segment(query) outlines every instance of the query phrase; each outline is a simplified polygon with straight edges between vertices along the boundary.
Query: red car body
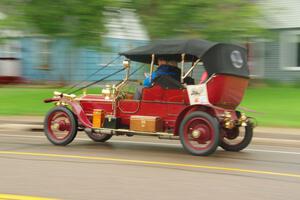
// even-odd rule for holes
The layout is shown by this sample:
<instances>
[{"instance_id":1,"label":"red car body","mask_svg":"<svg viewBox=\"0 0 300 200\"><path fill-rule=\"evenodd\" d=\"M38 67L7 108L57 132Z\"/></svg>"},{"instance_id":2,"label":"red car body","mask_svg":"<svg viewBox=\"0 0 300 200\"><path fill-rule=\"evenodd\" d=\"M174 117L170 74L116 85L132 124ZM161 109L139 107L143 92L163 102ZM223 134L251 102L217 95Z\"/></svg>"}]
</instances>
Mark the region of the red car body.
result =
<instances>
[{"instance_id":1,"label":"red car body","mask_svg":"<svg viewBox=\"0 0 300 200\"><path fill-rule=\"evenodd\" d=\"M54 98L45 100L45 102L55 102L58 107L51 110L46 117L45 122L45 133L49 140L54 144L61 145L65 145L71 142L76 136L77 127L85 130L90 138L96 141L104 142L109 139L113 135L134 135L140 133L130 128L132 117L141 116L158 117L162 123L162 127L160 131L146 132L141 133L144 135L166 136L170 138L180 139L185 149L192 154L197 155L208 155L214 152L218 146L230 151L238 151L243 149L251 142L253 125L250 119L243 114L236 110L242 99L249 82L247 65L244 59L245 52L242 47L230 45L221 45L200 41L198 46L204 45L205 49L195 48L193 41L175 42L174 44L186 51L185 47L189 45L196 52L208 52L203 55L204 64L212 67L207 69L211 76L202 84L189 85L177 83L178 87L166 87L154 81L152 86L148 88L143 88L142 95L140 100L136 100L119 95L120 89L126 82L128 77L116 88L112 94L85 94L78 97L60 93L56 94ZM105 111L105 115L117 119L117 126L112 128L103 126L97 127L93 124L94 114L97 110ZM152 51L154 47L150 45L141 50L139 49L124 53L125 56L134 60L149 62L147 52ZM231 140L234 140L240 137L244 138L236 144L230 144ZM171 55L173 59L179 59L180 55L172 52ZM169 48L169 41L165 44L158 44L159 47L165 47ZM216 54L219 55L221 61L210 58ZM241 129L245 128L245 135L241 136ZM222 64L227 67L220 68L214 67ZM151 66L155 62L153 54L152 57ZM64 136L58 136L63 133L67 134ZM188 59L195 59L191 55ZM167 78L162 80L167 83ZM184 53L180 56L184 59ZM127 75L130 69L127 67Z\"/></svg>"},{"instance_id":2,"label":"red car body","mask_svg":"<svg viewBox=\"0 0 300 200\"><path fill-rule=\"evenodd\" d=\"M144 88L142 92L142 100L124 99L118 100L116 103L116 117L120 118L121 122L121 125L129 126L131 115L150 116L157 116L161 118L163 122L163 131L174 129L174 135L178 135L178 128L183 117L189 112L199 110L211 113L220 120L222 120L225 111L230 112L234 120L237 120L236 112L235 109L240 103L244 95L244 93L248 85L248 79L233 76L223 75L215 75L211 80L207 82L207 89L209 101L210 104L201 104L201 102L197 105L190 105L187 89L164 89L158 85L155 85L149 88ZM73 111L78 118L79 122L88 128L92 128L92 121L93 111L96 109L103 109L108 115L113 115L113 99L106 100L104 96L96 95L86 95L76 99L75 101L70 101L67 99L61 99L71 105Z\"/></svg>"}]
</instances>

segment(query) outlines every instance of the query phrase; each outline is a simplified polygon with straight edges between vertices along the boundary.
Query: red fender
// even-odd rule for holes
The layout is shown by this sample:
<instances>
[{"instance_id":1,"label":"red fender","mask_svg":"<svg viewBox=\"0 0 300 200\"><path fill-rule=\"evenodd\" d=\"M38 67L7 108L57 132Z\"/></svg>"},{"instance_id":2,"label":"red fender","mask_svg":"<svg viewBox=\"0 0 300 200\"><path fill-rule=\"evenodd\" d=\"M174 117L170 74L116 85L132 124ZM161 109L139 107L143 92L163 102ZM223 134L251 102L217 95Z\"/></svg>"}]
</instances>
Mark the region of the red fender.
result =
<instances>
[{"instance_id":1,"label":"red fender","mask_svg":"<svg viewBox=\"0 0 300 200\"><path fill-rule=\"evenodd\" d=\"M80 123L86 128L92 128L93 125L92 124L85 114L85 113L82 108L81 105L76 102L68 100L64 100L64 102L65 102L72 107L72 110L77 117Z\"/></svg>"},{"instance_id":2,"label":"red fender","mask_svg":"<svg viewBox=\"0 0 300 200\"><path fill-rule=\"evenodd\" d=\"M92 128L92 124L85 114L81 106L81 105L74 101L68 100L70 99L60 98L52 98L44 100L45 103L60 101L65 103L70 106L71 106L73 112L77 117L79 121L84 127L88 128Z\"/></svg>"}]
</instances>

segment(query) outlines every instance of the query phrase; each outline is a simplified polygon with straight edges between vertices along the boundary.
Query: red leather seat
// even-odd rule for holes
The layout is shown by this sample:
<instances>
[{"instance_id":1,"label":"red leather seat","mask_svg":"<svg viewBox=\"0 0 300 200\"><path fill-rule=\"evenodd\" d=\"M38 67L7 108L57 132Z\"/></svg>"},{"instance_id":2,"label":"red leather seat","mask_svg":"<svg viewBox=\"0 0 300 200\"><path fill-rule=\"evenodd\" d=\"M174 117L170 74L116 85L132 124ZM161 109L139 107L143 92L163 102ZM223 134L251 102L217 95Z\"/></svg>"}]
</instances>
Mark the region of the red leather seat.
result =
<instances>
[{"instance_id":1,"label":"red leather seat","mask_svg":"<svg viewBox=\"0 0 300 200\"><path fill-rule=\"evenodd\" d=\"M199 83L200 84L204 83L208 78L208 74L207 71L204 71L201 76Z\"/></svg>"}]
</instances>

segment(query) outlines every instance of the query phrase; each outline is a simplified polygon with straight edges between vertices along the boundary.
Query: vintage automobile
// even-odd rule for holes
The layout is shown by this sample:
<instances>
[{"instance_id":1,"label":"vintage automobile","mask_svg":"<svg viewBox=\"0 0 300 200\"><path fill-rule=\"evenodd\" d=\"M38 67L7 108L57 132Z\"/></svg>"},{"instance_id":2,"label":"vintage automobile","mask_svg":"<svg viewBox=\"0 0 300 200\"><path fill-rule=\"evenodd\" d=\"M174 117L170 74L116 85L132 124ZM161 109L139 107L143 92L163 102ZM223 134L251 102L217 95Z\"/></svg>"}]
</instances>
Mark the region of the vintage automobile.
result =
<instances>
[{"instance_id":1,"label":"vintage automobile","mask_svg":"<svg viewBox=\"0 0 300 200\"><path fill-rule=\"evenodd\" d=\"M56 106L48 112L45 118L44 130L49 141L56 145L67 145L75 138L78 130L84 130L91 139L97 142L105 142L113 136L132 136L136 135L155 136L161 139L178 139L186 151L194 155L209 155L215 152L218 146L228 151L239 151L247 147L252 139L254 124L251 118L236 110L242 99L249 82L249 72L247 64L247 53L245 48L237 45L213 42L202 40L192 39L188 40L163 40L120 53L126 59L123 63L126 76L123 81L116 85L104 87L101 94L83 94L78 96L54 91L54 97L44 101L48 103L53 101ZM181 78L180 82L168 76L160 76L154 79L152 86L143 88L141 99L134 99L122 89L129 81L130 68L130 61L133 61L150 64L150 74L154 71L154 67L159 56L164 56L179 62L181 70ZM195 84L185 84L186 78L192 79L191 75L197 66L204 66L208 78ZM191 63L189 68L185 67L187 63ZM200 73L195 76L201 77Z\"/></svg>"}]
</instances>

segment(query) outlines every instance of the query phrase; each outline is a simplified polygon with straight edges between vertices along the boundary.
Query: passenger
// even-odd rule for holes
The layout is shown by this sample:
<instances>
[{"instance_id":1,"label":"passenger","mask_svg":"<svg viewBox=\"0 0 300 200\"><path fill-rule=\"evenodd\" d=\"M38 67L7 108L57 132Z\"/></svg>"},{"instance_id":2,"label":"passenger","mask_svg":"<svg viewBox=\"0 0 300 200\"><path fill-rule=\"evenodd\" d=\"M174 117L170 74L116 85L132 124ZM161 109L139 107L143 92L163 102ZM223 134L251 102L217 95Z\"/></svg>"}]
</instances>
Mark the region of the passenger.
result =
<instances>
[{"instance_id":1,"label":"passenger","mask_svg":"<svg viewBox=\"0 0 300 200\"><path fill-rule=\"evenodd\" d=\"M166 75L170 76L174 79L178 81L180 81L181 71L177 66L177 61L172 60L165 58L158 58L158 66L157 70L152 73L152 74L150 79L150 75L145 74L146 79L145 79L143 83L143 87L138 87L134 96L134 99L138 100L142 98L141 97L142 89L145 87L151 87L153 82L155 78Z\"/></svg>"},{"instance_id":2,"label":"passenger","mask_svg":"<svg viewBox=\"0 0 300 200\"><path fill-rule=\"evenodd\" d=\"M171 76L174 79L178 81L180 81L181 71L177 66L177 62L173 60L168 60L164 58L158 58L158 66L157 70L152 73L151 79L150 80L150 76L145 74L146 78L144 81L144 87L149 87L151 86L154 79L160 76L167 75Z\"/></svg>"}]
</instances>

